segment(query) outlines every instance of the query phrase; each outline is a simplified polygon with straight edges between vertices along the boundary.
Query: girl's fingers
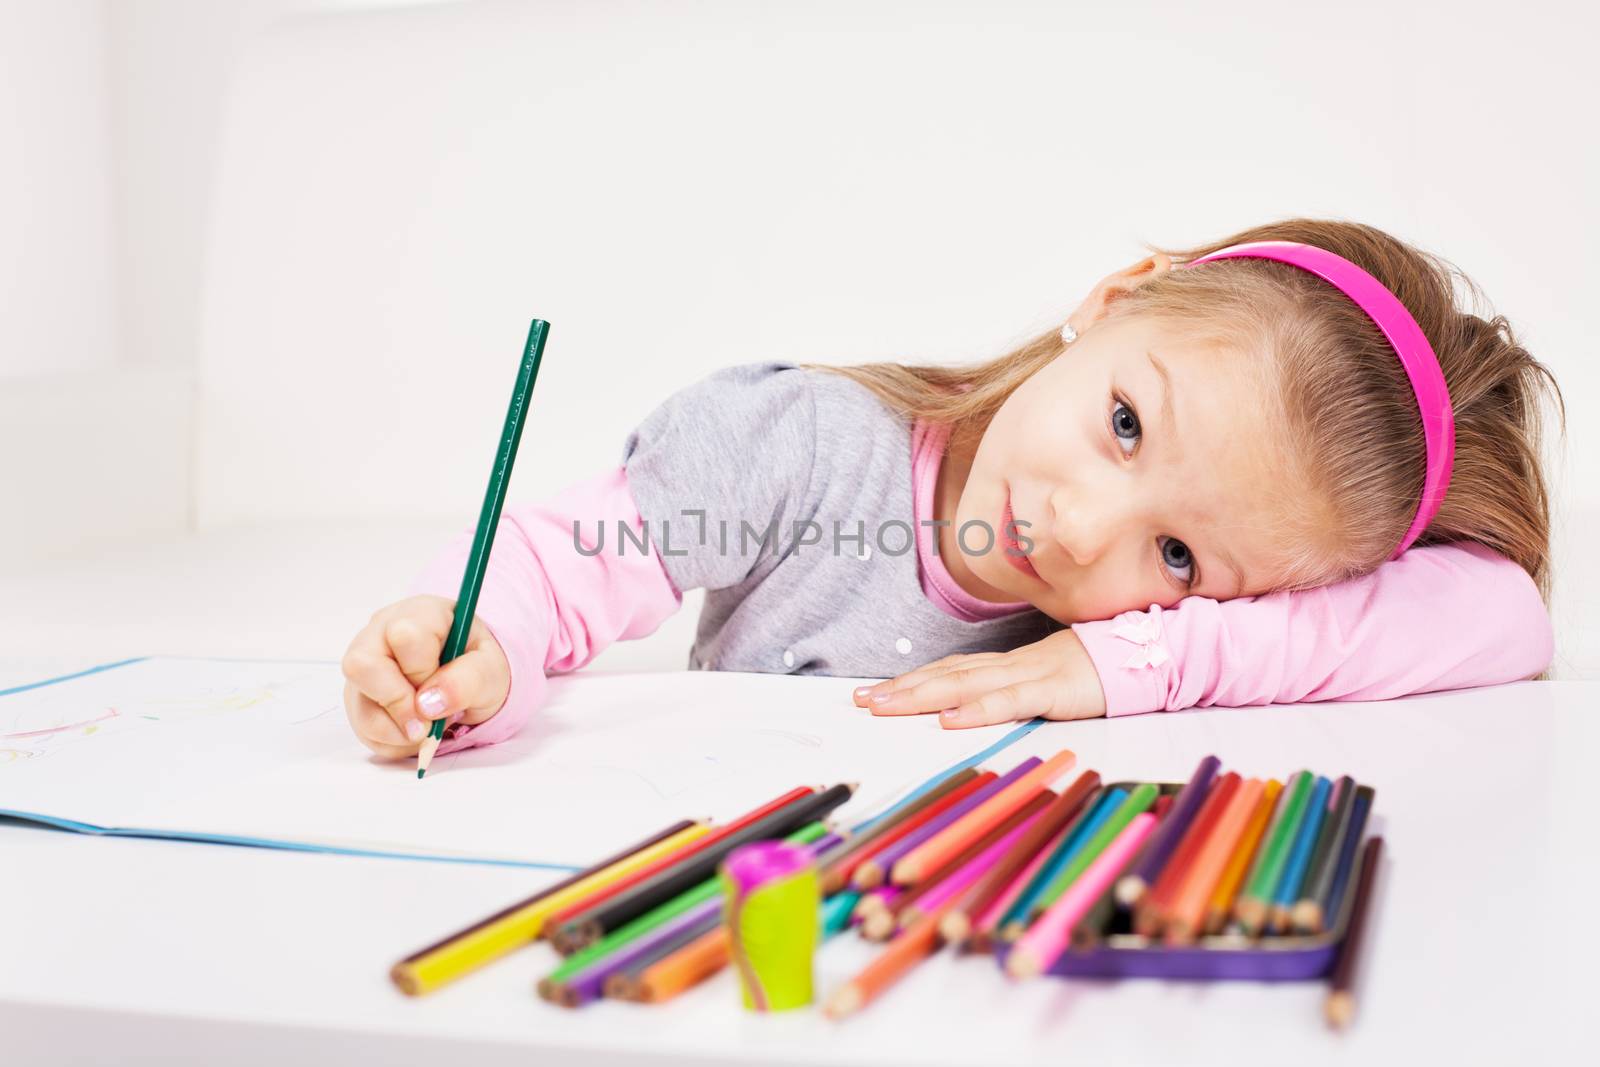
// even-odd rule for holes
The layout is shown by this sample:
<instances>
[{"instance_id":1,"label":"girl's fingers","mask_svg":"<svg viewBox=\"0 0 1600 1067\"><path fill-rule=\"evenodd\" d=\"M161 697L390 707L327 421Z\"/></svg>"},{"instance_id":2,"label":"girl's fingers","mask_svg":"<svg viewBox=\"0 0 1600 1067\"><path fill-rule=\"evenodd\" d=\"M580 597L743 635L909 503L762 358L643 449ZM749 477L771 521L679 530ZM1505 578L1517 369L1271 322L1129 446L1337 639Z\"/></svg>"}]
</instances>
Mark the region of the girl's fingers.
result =
<instances>
[{"instance_id":1,"label":"girl's fingers","mask_svg":"<svg viewBox=\"0 0 1600 1067\"><path fill-rule=\"evenodd\" d=\"M989 664L1008 658L1008 653L974 653L948 656L906 673L876 684L859 688L853 694L853 700L859 707L874 707L872 697L913 687L954 670L982 664Z\"/></svg>"},{"instance_id":2,"label":"girl's fingers","mask_svg":"<svg viewBox=\"0 0 1600 1067\"><path fill-rule=\"evenodd\" d=\"M345 689L345 704L348 718L355 733L362 742L381 757L395 759L414 756L420 744L409 742L386 710L363 694L354 683L347 682Z\"/></svg>"},{"instance_id":3,"label":"girl's fingers","mask_svg":"<svg viewBox=\"0 0 1600 1067\"><path fill-rule=\"evenodd\" d=\"M384 626L384 639L400 670L412 686L418 686L438 669L440 655L449 632L450 618L444 618L445 630L439 631L434 624L438 620L418 618L414 613L389 619Z\"/></svg>"},{"instance_id":4,"label":"girl's fingers","mask_svg":"<svg viewBox=\"0 0 1600 1067\"><path fill-rule=\"evenodd\" d=\"M972 701L942 712L940 716L940 725L948 729L960 729L983 726L1039 716L1049 716L1054 706L1056 687L1046 680L1031 680L1013 683L990 691Z\"/></svg>"},{"instance_id":5,"label":"girl's fingers","mask_svg":"<svg viewBox=\"0 0 1600 1067\"><path fill-rule=\"evenodd\" d=\"M373 623L359 634L347 651L341 664L344 675L369 699L384 709L405 738L419 742L427 731L427 724L417 714L415 689L402 673L384 640L381 624Z\"/></svg>"},{"instance_id":6,"label":"girl's fingers","mask_svg":"<svg viewBox=\"0 0 1600 1067\"><path fill-rule=\"evenodd\" d=\"M1026 663L1018 660L1002 660L998 662L958 667L908 687L870 696L868 705L874 715L918 714L956 708L1006 686L1032 679Z\"/></svg>"},{"instance_id":7,"label":"girl's fingers","mask_svg":"<svg viewBox=\"0 0 1600 1067\"><path fill-rule=\"evenodd\" d=\"M509 669L505 664L504 655L496 644L492 650L482 646L471 648L461 656L440 668L423 682L416 701L419 713L432 720L461 712L463 721L473 725L492 716L504 702L509 686Z\"/></svg>"}]
</instances>

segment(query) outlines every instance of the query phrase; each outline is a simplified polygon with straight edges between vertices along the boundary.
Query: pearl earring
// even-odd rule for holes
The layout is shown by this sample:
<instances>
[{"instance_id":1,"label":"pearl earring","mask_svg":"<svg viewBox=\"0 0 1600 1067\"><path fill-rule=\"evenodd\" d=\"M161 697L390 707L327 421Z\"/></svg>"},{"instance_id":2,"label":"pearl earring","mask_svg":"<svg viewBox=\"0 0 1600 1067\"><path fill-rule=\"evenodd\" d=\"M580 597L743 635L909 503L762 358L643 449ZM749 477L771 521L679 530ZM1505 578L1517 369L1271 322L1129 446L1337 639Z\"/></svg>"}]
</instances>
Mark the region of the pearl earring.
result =
<instances>
[{"instance_id":1,"label":"pearl earring","mask_svg":"<svg viewBox=\"0 0 1600 1067\"><path fill-rule=\"evenodd\" d=\"M1060 335L1064 344L1070 344L1077 339L1078 333L1070 322L1061 327Z\"/></svg>"}]
</instances>

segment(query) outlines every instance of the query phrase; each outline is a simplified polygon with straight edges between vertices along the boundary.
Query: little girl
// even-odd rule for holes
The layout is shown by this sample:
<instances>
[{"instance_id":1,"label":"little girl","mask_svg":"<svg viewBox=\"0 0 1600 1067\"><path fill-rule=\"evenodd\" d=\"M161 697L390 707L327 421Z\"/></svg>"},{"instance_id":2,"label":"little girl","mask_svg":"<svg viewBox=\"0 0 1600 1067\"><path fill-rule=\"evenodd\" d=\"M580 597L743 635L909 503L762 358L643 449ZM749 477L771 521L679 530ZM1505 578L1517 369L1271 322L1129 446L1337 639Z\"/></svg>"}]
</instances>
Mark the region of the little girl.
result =
<instances>
[{"instance_id":1,"label":"little girl","mask_svg":"<svg viewBox=\"0 0 1600 1067\"><path fill-rule=\"evenodd\" d=\"M1547 593L1549 519L1537 437L1548 372L1516 343L1505 321L1457 310L1455 269L1369 226L1290 219L1193 250L1157 253L1102 280L1063 325L998 358L965 367L750 364L719 371L668 399L627 438L621 464L542 503L505 509L466 653L438 667L472 531L468 529L421 577L414 596L378 611L344 657L347 711L358 737L381 756L413 756L434 718L450 723L441 752L507 739L540 707L549 673L579 669L612 641L646 636L679 607L684 589L707 588L691 668L895 678L856 690L856 703L882 715L939 711L945 726L966 727L1037 715L1063 719L1220 705L1385 697L1524 679L1546 670L1552 655Z\"/></svg>"}]
</instances>

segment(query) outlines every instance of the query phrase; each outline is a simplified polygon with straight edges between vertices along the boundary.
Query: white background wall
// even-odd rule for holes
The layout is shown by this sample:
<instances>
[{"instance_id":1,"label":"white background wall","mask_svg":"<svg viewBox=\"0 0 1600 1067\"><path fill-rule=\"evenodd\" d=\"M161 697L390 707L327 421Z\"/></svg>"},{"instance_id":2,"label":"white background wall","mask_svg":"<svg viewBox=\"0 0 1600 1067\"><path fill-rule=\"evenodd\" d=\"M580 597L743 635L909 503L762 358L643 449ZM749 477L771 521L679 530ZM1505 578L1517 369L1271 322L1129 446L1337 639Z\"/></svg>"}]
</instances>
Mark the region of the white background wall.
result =
<instances>
[{"instance_id":1,"label":"white background wall","mask_svg":"<svg viewBox=\"0 0 1600 1067\"><path fill-rule=\"evenodd\" d=\"M1274 3L948 4L382 3L356 0L0 0L0 301L0 471L34 530L0 539L50 553L123 535L294 519L471 516L484 452L496 432L507 370L530 313L556 322L541 395L514 493L536 496L612 461L629 426L676 386L738 359L958 358L992 352L1062 313L1100 273L1137 257L1142 240L1181 244L1288 213L1341 215L1375 223L1453 258L1472 274L1562 383L1572 423L1555 465L1563 544L1600 514L1600 380L1587 311L1600 282L1591 251L1600 232L1593 13L1569 4L1349 3L1335 11ZM107 413L119 450L70 432L73 401L93 369L134 376ZM145 482L99 522L51 503L65 463L92 470L100 455L106 495ZM1600 611L1588 551L1561 549L1558 611L1591 619Z\"/></svg>"}]
</instances>

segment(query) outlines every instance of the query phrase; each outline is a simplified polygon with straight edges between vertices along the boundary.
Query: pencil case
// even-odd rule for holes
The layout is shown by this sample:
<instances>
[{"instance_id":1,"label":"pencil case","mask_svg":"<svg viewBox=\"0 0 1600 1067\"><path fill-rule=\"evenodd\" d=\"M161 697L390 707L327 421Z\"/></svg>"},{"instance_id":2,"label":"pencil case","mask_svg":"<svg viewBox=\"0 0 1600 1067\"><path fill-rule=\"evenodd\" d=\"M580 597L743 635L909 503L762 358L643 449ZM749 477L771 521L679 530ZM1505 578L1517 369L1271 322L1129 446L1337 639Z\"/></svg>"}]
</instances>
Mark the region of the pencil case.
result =
<instances>
[{"instance_id":1,"label":"pencil case","mask_svg":"<svg viewBox=\"0 0 1600 1067\"><path fill-rule=\"evenodd\" d=\"M1201 937L1194 946L1169 946L1158 940L1131 933L1110 933L1102 943L1090 949L1068 949L1046 973L1058 977L1142 978L1205 980L1299 981L1323 978L1332 972L1339 944L1349 928L1355 893L1345 893L1330 929L1315 935L1271 935L1253 939L1241 934L1224 934ZM1358 848L1350 878L1352 886L1360 878L1362 853ZM1162 794L1176 793L1185 783L1161 783ZM1010 945L999 945L995 951L1002 967ZM1133 790L1140 782L1119 782L1106 787Z\"/></svg>"}]
</instances>

